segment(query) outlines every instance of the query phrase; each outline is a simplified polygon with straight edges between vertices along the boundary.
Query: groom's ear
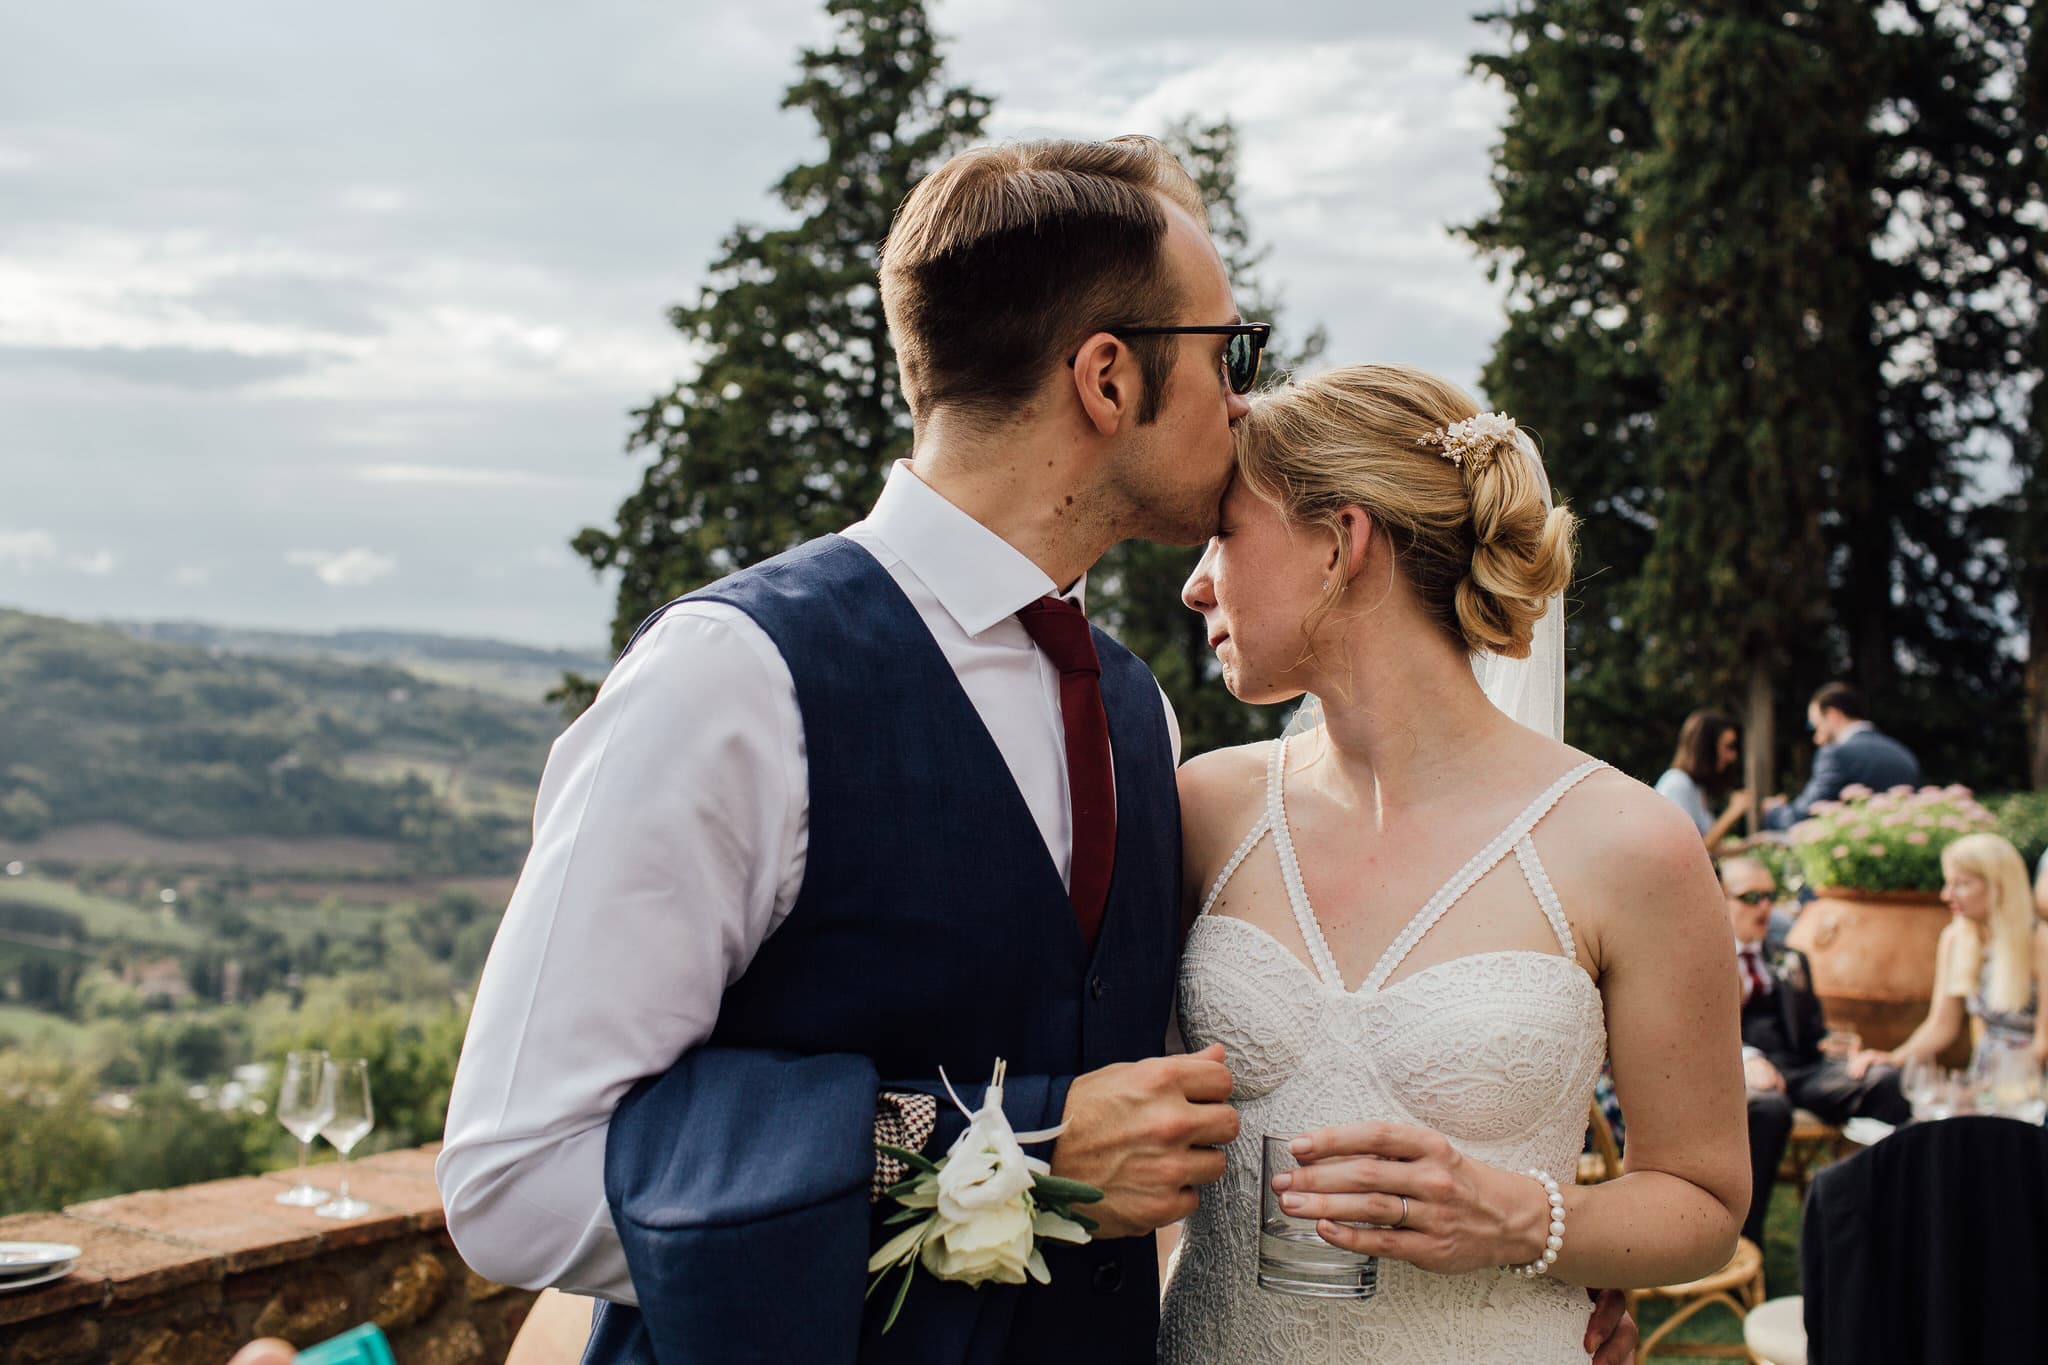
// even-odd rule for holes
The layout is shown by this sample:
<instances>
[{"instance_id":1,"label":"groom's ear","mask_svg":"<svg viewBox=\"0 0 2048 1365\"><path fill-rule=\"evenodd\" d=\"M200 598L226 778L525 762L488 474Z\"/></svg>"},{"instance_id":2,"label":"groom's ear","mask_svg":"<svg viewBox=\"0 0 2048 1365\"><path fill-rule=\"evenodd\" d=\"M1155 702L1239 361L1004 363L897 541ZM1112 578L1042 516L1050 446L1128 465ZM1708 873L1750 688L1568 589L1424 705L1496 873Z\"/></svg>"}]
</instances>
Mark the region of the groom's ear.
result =
<instances>
[{"instance_id":1,"label":"groom's ear","mask_svg":"<svg viewBox=\"0 0 2048 1365\"><path fill-rule=\"evenodd\" d=\"M1071 378L1084 417L1100 436L1113 436L1138 403L1140 379L1132 351L1122 340L1106 332L1097 332L1084 341L1071 363Z\"/></svg>"},{"instance_id":2,"label":"groom's ear","mask_svg":"<svg viewBox=\"0 0 2048 1365\"><path fill-rule=\"evenodd\" d=\"M1328 567L1332 573L1340 574L1347 582L1362 572L1370 554L1372 539L1376 528L1373 519L1362 507L1352 505L1339 510L1338 520L1342 533L1333 551Z\"/></svg>"}]
</instances>

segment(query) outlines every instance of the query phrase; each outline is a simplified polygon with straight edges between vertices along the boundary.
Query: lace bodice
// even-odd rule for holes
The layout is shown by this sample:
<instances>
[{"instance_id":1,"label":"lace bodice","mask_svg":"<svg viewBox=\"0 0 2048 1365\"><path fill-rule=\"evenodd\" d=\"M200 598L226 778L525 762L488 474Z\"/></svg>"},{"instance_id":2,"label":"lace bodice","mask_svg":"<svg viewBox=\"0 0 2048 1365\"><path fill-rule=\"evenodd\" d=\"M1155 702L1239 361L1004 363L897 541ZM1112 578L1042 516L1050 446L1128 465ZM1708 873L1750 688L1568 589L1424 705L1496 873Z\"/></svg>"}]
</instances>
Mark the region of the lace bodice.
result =
<instances>
[{"instance_id":1,"label":"lace bodice","mask_svg":"<svg viewBox=\"0 0 2048 1365\"><path fill-rule=\"evenodd\" d=\"M1179 991L1181 1028L1191 1048L1224 1044L1243 1130L1228 1150L1226 1173L1188 1220L1167 1276L1159 1355L1164 1362L1396 1362L1413 1365L1511 1361L1581 1365L1589 1303L1583 1291L1545 1277L1528 1281L1498 1270L1440 1277L1400 1262L1382 1261L1377 1295L1363 1303L1294 1298L1256 1286L1259 1145L1262 1134L1288 1135L1332 1123L1386 1120L1435 1128L1467 1155L1509 1170L1545 1169L1567 1182L1576 1168L1590 1095L1607 1047L1601 997L1577 958L1570 928L1530 837L1537 823L1574 786L1602 765L1588 762L1556 781L1421 908L1356 990L1346 990L1304 890L1284 810L1285 740L1271 750L1266 811L1218 877L1184 950ZM1521 949L1477 953L1434 965L1388 984L1394 972L1442 916L1510 853L1558 938L1558 955ZM1313 966L1254 923L1208 912L1246 857L1270 836L1287 894Z\"/></svg>"}]
</instances>

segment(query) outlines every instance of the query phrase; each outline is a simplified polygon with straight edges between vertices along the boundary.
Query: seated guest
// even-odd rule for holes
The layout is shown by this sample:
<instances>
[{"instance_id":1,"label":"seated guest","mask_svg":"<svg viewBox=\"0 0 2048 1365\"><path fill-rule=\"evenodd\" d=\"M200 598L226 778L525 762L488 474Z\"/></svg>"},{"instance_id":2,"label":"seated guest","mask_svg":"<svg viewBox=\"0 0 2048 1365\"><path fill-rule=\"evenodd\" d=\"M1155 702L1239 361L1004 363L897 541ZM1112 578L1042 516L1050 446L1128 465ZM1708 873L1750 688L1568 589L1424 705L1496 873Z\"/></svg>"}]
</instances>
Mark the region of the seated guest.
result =
<instances>
[{"instance_id":1,"label":"seated guest","mask_svg":"<svg viewBox=\"0 0 2048 1365\"><path fill-rule=\"evenodd\" d=\"M1860 692L1845 682L1830 682L1815 693L1808 706L1808 723L1818 745L1811 777L1800 795L1788 802L1773 796L1765 802L1765 823L1773 829L1786 829L1809 816L1816 801L1838 799L1844 788L1857 783L1880 792L1897 785L1919 785L1922 773L1916 757L1903 743L1883 734L1867 719L1868 712Z\"/></svg>"},{"instance_id":2,"label":"seated guest","mask_svg":"<svg viewBox=\"0 0 2048 1365\"><path fill-rule=\"evenodd\" d=\"M2010 842L1997 834L1983 833L1961 836L1942 850L1943 898L1953 915L1938 941L1934 993L1927 1016L1910 1037L1889 1055L1895 1065L1936 1058L1959 1034L1967 1017L1982 1022L1973 1067L2004 1051L2027 1051L2036 1067L2048 1064L2048 1015L2038 1008L2042 982L2048 978L2048 930L2036 913L2023 859Z\"/></svg>"},{"instance_id":3,"label":"seated guest","mask_svg":"<svg viewBox=\"0 0 2048 1365\"><path fill-rule=\"evenodd\" d=\"M1910 1118L1910 1107L1901 1094L1899 1073L1881 1052L1862 1051L1846 1058L1824 1057L1819 1046L1827 1031L1804 954L1788 949L1768 960L1761 947L1778 888L1770 870L1751 858L1724 859L1719 868L1734 936L1742 1001L1741 1022L1753 1177L1752 1202L1742 1234L1760 1244L1770 1192L1790 1134L1794 1108L1805 1108L1831 1124L1864 1114L1895 1124Z\"/></svg>"},{"instance_id":4,"label":"seated guest","mask_svg":"<svg viewBox=\"0 0 2048 1365\"><path fill-rule=\"evenodd\" d=\"M1720 711L1698 709L1683 722L1671 766L1656 780L1655 790L1684 810L1701 834L1710 852L1718 851L1751 805L1751 793L1746 789L1734 790L1718 818L1711 813L1709 799L1730 791L1740 764L1740 731L1735 721Z\"/></svg>"}]
</instances>

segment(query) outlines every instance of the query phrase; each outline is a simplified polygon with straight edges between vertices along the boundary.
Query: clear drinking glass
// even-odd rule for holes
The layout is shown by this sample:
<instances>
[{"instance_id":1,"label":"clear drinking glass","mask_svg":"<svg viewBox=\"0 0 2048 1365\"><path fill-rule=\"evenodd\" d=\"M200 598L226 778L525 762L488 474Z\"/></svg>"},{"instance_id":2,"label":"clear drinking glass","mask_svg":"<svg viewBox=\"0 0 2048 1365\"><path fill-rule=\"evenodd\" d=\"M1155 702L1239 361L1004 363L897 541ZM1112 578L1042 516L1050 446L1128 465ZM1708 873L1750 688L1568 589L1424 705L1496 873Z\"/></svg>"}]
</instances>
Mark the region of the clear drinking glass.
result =
<instances>
[{"instance_id":1,"label":"clear drinking glass","mask_svg":"<svg viewBox=\"0 0 2048 1365\"><path fill-rule=\"evenodd\" d=\"M1291 1217L1282 1210L1272 1183L1276 1175L1299 1168L1290 1148L1291 1136L1266 1135L1262 1143L1259 1259L1257 1281L1263 1289L1296 1296L1368 1300L1376 1293L1378 1258L1334 1247L1317 1234L1314 1220Z\"/></svg>"},{"instance_id":2,"label":"clear drinking glass","mask_svg":"<svg viewBox=\"0 0 2048 1365\"><path fill-rule=\"evenodd\" d=\"M339 1196L315 1209L317 1215L334 1218L355 1218L369 1212L368 1203L350 1197L347 1163L349 1151L372 1130L374 1119L365 1059L329 1059L325 1068L322 1092L329 1113L318 1131L340 1153Z\"/></svg>"},{"instance_id":3,"label":"clear drinking glass","mask_svg":"<svg viewBox=\"0 0 2048 1365\"><path fill-rule=\"evenodd\" d=\"M1827 1031L1817 1047L1822 1055L1845 1063L1862 1048L1861 1036L1852 1030L1832 1029Z\"/></svg>"},{"instance_id":4,"label":"clear drinking glass","mask_svg":"<svg viewBox=\"0 0 2048 1365\"><path fill-rule=\"evenodd\" d=\"M324 1051L301 1051L288 1053L275 1111L278 1119L298 1141L300 1157L298 1183L276 1196L276 1202L299 1207L312 1207L327 1201L330 1191L308 1183L307 1164L310 1143L330 1116L330 1110L323 1107L324 1070L328 1057Z\"/></svg>"},{"instance_id":5,"label":"clear drinking glass","mask_svg":"<svg viewBox=\"0 0 2048 1365\"><path fill-rule=\"evenodd\" d=\"M1907 1061L1902 1070L1901 1089L1912 1109L1915 1118L1924 1120L1950 1116L1953 1106L1946 1106L1943 1081L1944 1074L1935 1062L1924 1058L1914 1058ZM1935 1112L1946 1107L1946 1112Z\"/></svg>"},{"instance_id":6,"label":"clear drinking glass","mask_svg":"<svg viewBox=\"0 0 2048 1365\"><path fill-rule=\"evenodd\" d=\"M1980 1110L2008 1117L2023 1118L2041 1092L2041 1074L2028 1051L2021 1049L2002 1049L1991 1053L1982 1066L1977 1092Z\"/></svg>"}]
</instances>

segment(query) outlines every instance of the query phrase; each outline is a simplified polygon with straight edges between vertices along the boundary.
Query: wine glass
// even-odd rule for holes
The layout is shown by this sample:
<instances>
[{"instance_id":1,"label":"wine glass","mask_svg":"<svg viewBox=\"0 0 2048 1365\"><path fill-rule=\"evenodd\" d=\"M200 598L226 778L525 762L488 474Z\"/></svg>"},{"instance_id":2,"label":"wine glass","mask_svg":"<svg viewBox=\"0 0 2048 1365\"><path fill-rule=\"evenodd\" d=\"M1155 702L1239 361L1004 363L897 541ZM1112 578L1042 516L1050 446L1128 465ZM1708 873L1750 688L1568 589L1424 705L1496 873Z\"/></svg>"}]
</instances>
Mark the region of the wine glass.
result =
<instances>
[{"instance_id":1,"label":"wine glass","mask_svg":"<svg viewBox=\"0 0 2048 1365\"><path fill-rule=\"evenodd\" d=\"M307 1165L310 1143L330 1116L331 1110L323 1105L324 1072L328 1057L326 1051L293 1051L287 1055L283 1079L276 1106L276 1117L299 1142L298 1183L276 1196L276 1203L311 1208L329 1199L329 1191L310 1184L307 1177Z\"/></svg>"},{"instance_id":2,"label":"wine glass","mask_svg":"<svg viewBox=\"0 0 2048 1365\"><path fill-rule=\"evenodd\" d=\"M365 1058L328 1059L324 1072L322 1094L327 1115L318 1131L340 1154L340 1195L315 1209L317 1215L333 1218L357 1218L370 1211L367 1202L350 1197L347 1164L349 1152L375 1125Z\"/></svg>"},{"instance_id":3,"label":"wine glass","mask_svg":"<svg viewBox=\"0 0 2048 1365\"><path fill-rule=\"evenodd\" d=\"M1933 1059L1915 1057L1906 1062L1901 1077L1902 1092L1911 1106L1916 1118L1926 1120L1950 1117L1954 1111L1952 1088L1947 1075Z\"/></svg>"},{"instance_id":4,"label":"wine glass","mask_svg":"<svg viewBox=\"0 0 2048 1365\"><path fill-rule=\"evenodd\" d=\"M1829 1029L1817 1046L1822 1055L1845 1065L1862 1047L1861 1038L1855 1031L1843 1029Z\"/></svg>"},{"instance_id":5,"label":"wine glass","mask_svg":"<svg viewBox=\"0 0 2048 1365\"><path fill-rule=\"evenodd\" d=\"M2030 1053L2023 1049L2004 1049L1993 1053L1984 1067L1981 1107L2003 1116L2022 1117L2041 1093L2041 1072L2034 1064Z\"/></svg>"}]
</instances>

